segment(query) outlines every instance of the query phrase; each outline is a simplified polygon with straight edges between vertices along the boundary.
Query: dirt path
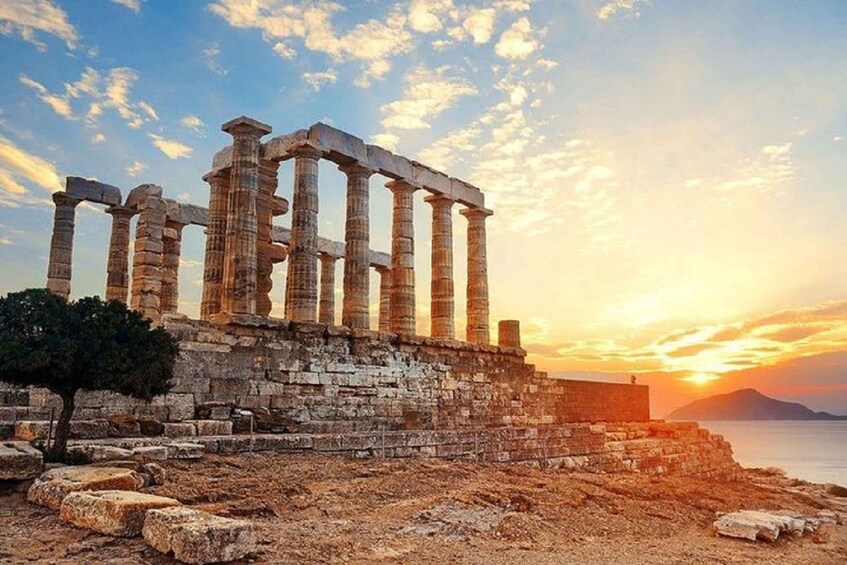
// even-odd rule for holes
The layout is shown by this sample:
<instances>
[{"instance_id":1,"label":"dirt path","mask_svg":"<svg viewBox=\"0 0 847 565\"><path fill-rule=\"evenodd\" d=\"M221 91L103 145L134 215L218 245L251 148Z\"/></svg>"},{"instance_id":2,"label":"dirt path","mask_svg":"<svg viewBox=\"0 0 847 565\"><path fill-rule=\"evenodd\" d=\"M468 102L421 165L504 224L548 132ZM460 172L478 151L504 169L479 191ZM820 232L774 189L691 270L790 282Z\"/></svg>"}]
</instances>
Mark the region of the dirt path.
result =
<instances>
[{"instance_id":1,"label":"dirt path","mask_svg":"<svg viewBox=\"0 0 847 565\"><path fill-rule=\"evenodd\" d=\"M828 543L817 543L807 538L765 544L718 538L711 533L716 510L789 509L814 515L822 507L838 507L839 500L825 495L819 487L764 473L750 473L754 482L725 484L678 478L654 478L636 475L596 475L504 465L498 466L430 460L346 460L329 457L269 455L228 457L209 456L200 462L167 462L169 479L166 485L148 490L218 514L251 519L259 528L262 550L250 561L262 563L465 563L472 564L635 563L658 564L734 563L847 564L847 526L839 526ZM139 540L116 539L63 525L54 512L28 504L19 492L0 493L0 563L172 563Z\"/></svg>"}]
</instances>

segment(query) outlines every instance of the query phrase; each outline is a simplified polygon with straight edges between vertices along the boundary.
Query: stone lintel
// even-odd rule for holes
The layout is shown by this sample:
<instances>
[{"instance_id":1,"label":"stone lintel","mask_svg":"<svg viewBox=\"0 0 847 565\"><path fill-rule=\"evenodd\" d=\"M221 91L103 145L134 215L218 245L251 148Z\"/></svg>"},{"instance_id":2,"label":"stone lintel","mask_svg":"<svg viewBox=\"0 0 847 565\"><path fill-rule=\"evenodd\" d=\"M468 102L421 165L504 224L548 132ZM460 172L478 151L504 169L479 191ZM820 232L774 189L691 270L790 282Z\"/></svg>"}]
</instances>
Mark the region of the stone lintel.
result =
<instances>
[{"instance_id":1,"label":"stone lintel","mask_svg":"<svg viewBox=\"0 0 847 565\"><path fill-rule=\"evenodd\" d=\"M221 130L233 135L254 133L261 137L272 132L272 127L257 120L246 116L240 116L225 123L221 126Z\"/></svg>"},{"instance_id":2,"label":"stone lintel","mask_svg":"<svg viewBox=\"0 0 847 565\"><path fill-rule=\"evenodd\" d=\"M119 188L91 179L85 179L80 177L68 176L65 183L66 188L65 191L68 195L78 199L106 205L120 205L122 201L122 195Z\"/></svg>"}]
</instances>

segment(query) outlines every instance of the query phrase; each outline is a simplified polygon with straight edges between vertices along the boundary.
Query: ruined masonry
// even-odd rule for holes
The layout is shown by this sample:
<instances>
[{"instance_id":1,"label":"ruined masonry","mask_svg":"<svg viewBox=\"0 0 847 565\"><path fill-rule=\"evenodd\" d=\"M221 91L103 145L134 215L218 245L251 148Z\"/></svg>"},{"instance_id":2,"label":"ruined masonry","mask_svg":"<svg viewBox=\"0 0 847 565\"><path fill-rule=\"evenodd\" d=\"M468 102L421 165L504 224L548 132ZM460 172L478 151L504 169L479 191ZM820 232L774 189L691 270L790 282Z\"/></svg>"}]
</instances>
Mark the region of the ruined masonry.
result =
<instances>
[{"instance_id":1,"label":"ruined masonry","mask_svg":"<svg viewBox=\"0 0 847 565\"><path fill-rule=\"evenodd\" d=\"M125 200L117 187L68 176L65 191L53 195L56 206L46 287L67 298L71 290L75 208L82 200L105 206L112 219L106 278L106 298L123 301L178 337L181 347L173 391L148 405L109 393L79 393L73 433L84 439L112 436L156 443L158 437L233 437L233 443L207 443L207 449L238 451L235 435L250 429L244 418L251 418L266 448L328 451L355 455L472 457L483 460L696 474L729 477L737 471L728 446L720 437L676 424L650 425L648 389L644 386L553 379L525 363L517 320L499 321L498 344L491 344L486 219L494 213L485 207L484 194L472 185L321 123L264 141L272 127L243 116L222 124L232 143L214 155L211 169L203 178L210 188L208 209L164 198L162 187L146 183L131 190ZM47 433L43 422L58 399L40 390L0 390L0 434L36 439ZM189 226L204 226L206 242L200 320L177 313L182 233ZM432 209L430 336L417 335L414 209L422 201ZM345 235L343 243L319 236L320 167L328 160L347 176ZM464 340L457 340L453 250L453 210L467 220L466 304ZM370 249L370 194L377 175L392 195L390 252ZM270 317L273 271L287 261L283 319ZM293 160L294 183L286 197L278 185L279 168ZM337 316L335 265L343 261L341 313ZM379 304L370 304L371 272L379 274ZM275 218L291 213L291 230L275 225Z\"/></svg>"}]
</instances>

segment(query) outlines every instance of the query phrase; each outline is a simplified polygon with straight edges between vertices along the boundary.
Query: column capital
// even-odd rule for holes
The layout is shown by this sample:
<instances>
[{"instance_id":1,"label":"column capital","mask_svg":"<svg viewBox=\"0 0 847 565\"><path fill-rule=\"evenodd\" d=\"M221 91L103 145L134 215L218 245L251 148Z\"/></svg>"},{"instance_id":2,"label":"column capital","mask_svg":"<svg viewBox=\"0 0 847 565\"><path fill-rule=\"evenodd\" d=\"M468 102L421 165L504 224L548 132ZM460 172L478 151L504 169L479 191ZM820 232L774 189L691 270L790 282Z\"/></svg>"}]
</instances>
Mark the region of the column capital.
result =
<instances>
[{"instance_id":1,"label":"column capital","mask_svg":"<svg viewBox=\"0 0 847 565\"><path fill-rule=\"evenodd\" d=\"M338 170L348 176L362 176L369 177L377 172L377 169L376 169L358 161L355 161L338 166Z\"/></svg>"},{"instance_id":2,"label":"column capital","mask_svg":"<svg viewBox=\"0 0 847 565\"><path fill-rule=\"evenodd\" d=\"M209 172L201 178L203 181L211 185L213 180L222 181L229 181L231 174L231 168L227 167L228 168L218 169Z\"/></svg>"},{"instance_id":3,"label":"column capital","mask_svg":"<svg viewBox=\"0 0 847 565\"><path fill-rule=\"evenodd\" d=\"M129 218L136 214L137 210L131 207L120 205L113 205L105 209L105 212L115 217L125 217Z\"/></svg>"},{"instance_id":4,"label":"column capital","mask_svg":"<svg viewBox=\"0 0 847 565\"><path fill-rule=\"evenodd\" d=\"M405 179L398 179L385 183L385 186L394 193L401 193L405 192L412 193L422 188L422 187L411 182Z\"/></svg>"},{"instance_id":5,"label":"column capital","mask_svg":"<svg viewBox=\"0 0 847 565\"><path fill-rule=\"evenodd\" d=\"M484 208L467 208L460 210L460 214L470 219L475 218L479 218L484 219L494 214L492 210Z\"/></svg>"},{"instance_id":6,"label":"column capital","mask_svg":"<svg viewBox=\"0 0 847 565\"><path fill-rule=\"evenodd\" d=\"M448 208L455 204L456 200L449 196L442 194L431 194L423 199L424 201L430 204L435 208L443 206Z\"/></svg>"},{"instance_id":7,"label":"column capital","mask_svg":"<svg viewBox=\"0 0 847 565\"><path fill-rule=\"evenodd\" d=\"M241 116L222 124L221 130L234 136L249 135L254 135L258 137L271 133L272 127L257 120L245 116Z\"/></svg>"},{"instance_id":8,"label":"column capital","mask_svg":"<svg viewBox=\"0 0 847 565\"><path fill-rule=\"evenodd\" d=\"M52 194L52 199L54 203L57 207L59 206L76 207L82 200L71 196L64 192L56 192Z\"/></svg>"},{"instance_id":9,"label":"column capital","mask_svg":"<svg viewBox=\"0 0 847 565\"><path fill-rule=\"evenodd\" d=\"M333 253L327 252L320 252L318 257L321 261L328 262L330 261L335 262L344 256Z\"/></svg>"},{"instance_id":10,"label":"column capital","mask_svg":"<svg viewBox=\"0 0 847 565\"><path fill-rule=\"evenodd\" d=\"M390 273L392 267L388 266L376 264L375 264L374 265L370 265L381 275L385 274Z\"/></svg>"},{"instance_id":11,"label":"column capital","mask_svg":"<svg viewBox=\"0 0 847 565\"><path fill-rule=\"evenodd\" d=\"M287 152L295 158L302 158L321 159L324 153L321 149L310 143L306 142L301 145L292 148Z\"/></svg>"}]
</instances>

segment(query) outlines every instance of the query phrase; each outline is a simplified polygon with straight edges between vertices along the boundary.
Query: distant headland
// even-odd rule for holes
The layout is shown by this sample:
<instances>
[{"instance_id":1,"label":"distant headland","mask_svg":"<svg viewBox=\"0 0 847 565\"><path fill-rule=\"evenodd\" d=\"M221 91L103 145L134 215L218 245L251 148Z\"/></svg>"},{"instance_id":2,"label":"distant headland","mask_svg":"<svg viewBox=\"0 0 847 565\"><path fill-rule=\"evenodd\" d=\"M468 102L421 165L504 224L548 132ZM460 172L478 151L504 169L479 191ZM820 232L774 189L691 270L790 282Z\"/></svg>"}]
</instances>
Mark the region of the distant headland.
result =
<instances>
[{"instance_id":1,"label":"distant headland","mask_svg":"<svg viewBox=\"0 0 847 565\"><path fill-rule=\"evenodd\" d=\"M824 412L814 411L801 404L782 401L765 396L756 390L747 388L726 394L716 395L695 401L675 410L666 416L666 420L684 420L703 421L726 420L847 420L847 416L839 416Z\"/></svg>"}]
</instances>

